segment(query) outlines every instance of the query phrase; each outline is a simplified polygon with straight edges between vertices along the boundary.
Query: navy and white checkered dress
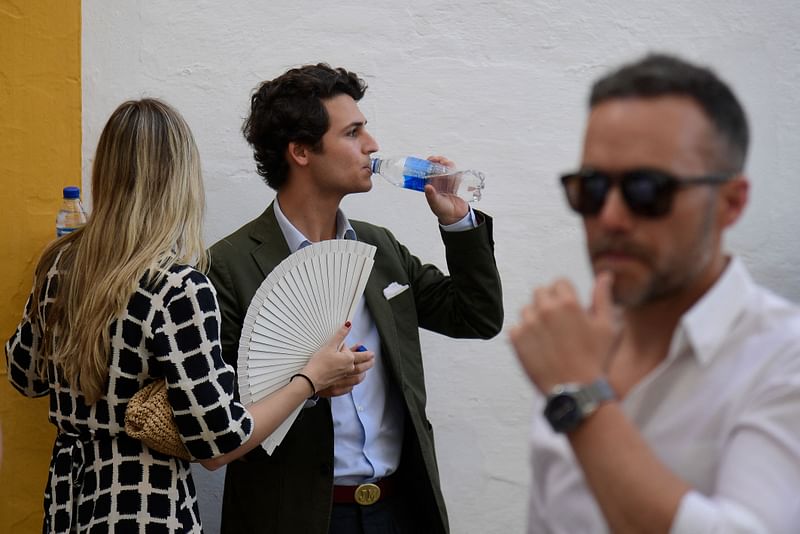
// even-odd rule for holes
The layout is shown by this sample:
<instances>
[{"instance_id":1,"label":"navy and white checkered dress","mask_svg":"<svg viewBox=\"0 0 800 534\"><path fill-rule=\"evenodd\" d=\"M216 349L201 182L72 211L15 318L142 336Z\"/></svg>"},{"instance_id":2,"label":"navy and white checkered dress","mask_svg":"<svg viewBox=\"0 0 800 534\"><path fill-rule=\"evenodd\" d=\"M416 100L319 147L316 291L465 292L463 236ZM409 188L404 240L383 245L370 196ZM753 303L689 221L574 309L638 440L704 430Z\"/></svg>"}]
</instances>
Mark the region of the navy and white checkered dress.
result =
<instances>
[{"instance_id":1,"label":"navy and white checkered dress","mask_svg":"<svg viewBox=\"0 0 800 534\"><path fill-rule=\"evenodd\" d=\"M210 458L234 450L249 437L254 423L245 408L233 400L234 371L222 361L219 339L220 320L215 290L206 277L189 266L174 266L162 281L151 288L143 281L130 299L125 313L112 324L107 393L91 406L79 391L73 391L50 364L48 381L41 380L36 373L39 339L29 319L32 302L29 298L22 321L6 346L9 379L14 387L27 396L50 395L49 419L58 429L45 492L43 532L134 532L143 533L202 532L195 491L188 462L152 450L124 433L124 415L128 401L142 386L164 376L180 433L190 453L197 459ZM47 286L38 305L44 316L52 302L58 277L58 258L47 276Z\"/></svg>"}]
</instances>

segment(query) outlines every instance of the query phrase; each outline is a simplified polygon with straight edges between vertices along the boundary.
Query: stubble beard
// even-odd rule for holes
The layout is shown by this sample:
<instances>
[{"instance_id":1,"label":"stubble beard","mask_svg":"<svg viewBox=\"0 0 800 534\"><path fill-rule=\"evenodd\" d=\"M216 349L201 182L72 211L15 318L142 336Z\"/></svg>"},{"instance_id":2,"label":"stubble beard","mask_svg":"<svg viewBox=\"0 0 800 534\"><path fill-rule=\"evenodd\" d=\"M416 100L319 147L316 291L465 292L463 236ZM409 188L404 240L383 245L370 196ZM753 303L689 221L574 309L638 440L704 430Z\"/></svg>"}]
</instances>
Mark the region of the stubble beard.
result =
<instances>
[{"instance_id":1,"label":"stubble beard","mask_svg":"<svg viewBox=\"0 0 800 534\"><path fill-rule=\"evenodd\" d=\"M713 257L712 236L714 200L708 204L703 217L696 231L697 237L684 255L660 261L650 247L628 240L623 236L609 236L590 244L589 254L591 258L608 251L620 251L635 257L651 273L640 283L634 282L625 288L625 280L615 280L612 289L614 303L626 309L632 309L666 300L679 295L688 290L708 266Z\"/></svg>"}]
</instances>

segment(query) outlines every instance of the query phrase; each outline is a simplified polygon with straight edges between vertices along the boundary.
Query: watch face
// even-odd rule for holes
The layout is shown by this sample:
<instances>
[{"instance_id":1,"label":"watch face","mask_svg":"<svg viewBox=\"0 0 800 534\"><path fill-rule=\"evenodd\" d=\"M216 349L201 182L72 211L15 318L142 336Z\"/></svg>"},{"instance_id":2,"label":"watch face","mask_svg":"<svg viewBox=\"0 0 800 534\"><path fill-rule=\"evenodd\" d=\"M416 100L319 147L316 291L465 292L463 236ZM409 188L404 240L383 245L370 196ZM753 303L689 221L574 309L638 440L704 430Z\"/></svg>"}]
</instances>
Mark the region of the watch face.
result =
<instances>
[{"instance_id":1,"label":"watch face","mask_svg":"<svg viewBox=\"0 0 800 534\"><path fill-rule=\"evenodd\" d=\"M544 412L546 418L557 432L565 432L575 428L582 419L582 415L577 403L573 396L561 393L550 397Z\"/></svg>"}]
</instances>

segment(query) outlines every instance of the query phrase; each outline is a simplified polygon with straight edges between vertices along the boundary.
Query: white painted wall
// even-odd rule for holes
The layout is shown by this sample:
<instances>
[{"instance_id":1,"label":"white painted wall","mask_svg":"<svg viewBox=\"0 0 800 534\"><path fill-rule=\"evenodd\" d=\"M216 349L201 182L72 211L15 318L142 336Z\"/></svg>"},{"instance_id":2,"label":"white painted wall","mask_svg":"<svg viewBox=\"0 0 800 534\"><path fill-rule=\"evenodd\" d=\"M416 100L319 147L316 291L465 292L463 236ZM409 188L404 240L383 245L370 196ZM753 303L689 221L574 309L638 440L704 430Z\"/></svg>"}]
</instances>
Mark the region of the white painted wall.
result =
<instances>
[{"instance_id":1,"label":"white painted wall","mask_svg":"<svg viewBox=\"0 0 800 534\"><path fill-rule=\"evenodd\" d=\"M205 231L210 244L260 213L274 195L255 174L251 154L239 132L250 92L260 80L275 77L290 67L321 60L359 72L371 85L362 107L385 154L444 154L464 166L475 166L488 174L486 195L478 207L494 215L497 259L503 279L507 324L513 324L532 287L563 274L575 280L585 295L590 284L579 221L567 211L555 175L577 165L589 83L610 68L652 49L673 52L712 66L732 84L750 115L753 144L748 167L753 183L752 203L727 244L744 258L758 280L793 299L800 300L800 249L797 245L800 197L800 90L800 10L789 0L630 1L590 0L338 1L258 0L176 2L83 0L83 181L88 188L92 157L99 133L110 112L125 98L160 96L183 112L194 132L203 158L209 210ZM442 479L454 533L505 533L523 530L528 479L527 437L530 392L503 333L491 342L455 341L423 332L431 420L435 427ZM386 225L423 260L445 265L434 219L420 194L397 190L377 178L373 192L346 199L344 208L348 216ZM221 478L196 469L207 532L217 531Z\"/></svg>"}]
</instances>

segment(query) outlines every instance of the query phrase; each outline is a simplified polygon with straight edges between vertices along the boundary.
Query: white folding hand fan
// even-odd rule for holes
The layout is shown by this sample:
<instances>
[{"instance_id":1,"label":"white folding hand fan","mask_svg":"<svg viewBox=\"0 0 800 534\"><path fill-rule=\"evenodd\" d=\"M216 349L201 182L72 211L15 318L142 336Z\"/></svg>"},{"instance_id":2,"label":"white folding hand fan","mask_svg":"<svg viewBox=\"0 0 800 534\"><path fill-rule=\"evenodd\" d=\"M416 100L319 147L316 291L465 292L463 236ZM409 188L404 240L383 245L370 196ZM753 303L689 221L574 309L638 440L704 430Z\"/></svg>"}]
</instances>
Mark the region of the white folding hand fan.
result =
<instances>
[{"instance_id":1,"label":"white folding hand fan","mask_svg":"<svg viewBox=\"0 0 800 534\"><path fill-rule=\"evenodd\" d=\"M238 384L241 402L247 406L271 394L287 384L291 376L303 368L311 356L325 344L345 322L350 320L363 293L373 265L376 247L358 241L337 239L316 243L299 250L285 259L264 280L251 301L242 327L238 356ZM262 443L270 455L281 442L299 413L301 405Z\"/></svg>"}]
</instances>

